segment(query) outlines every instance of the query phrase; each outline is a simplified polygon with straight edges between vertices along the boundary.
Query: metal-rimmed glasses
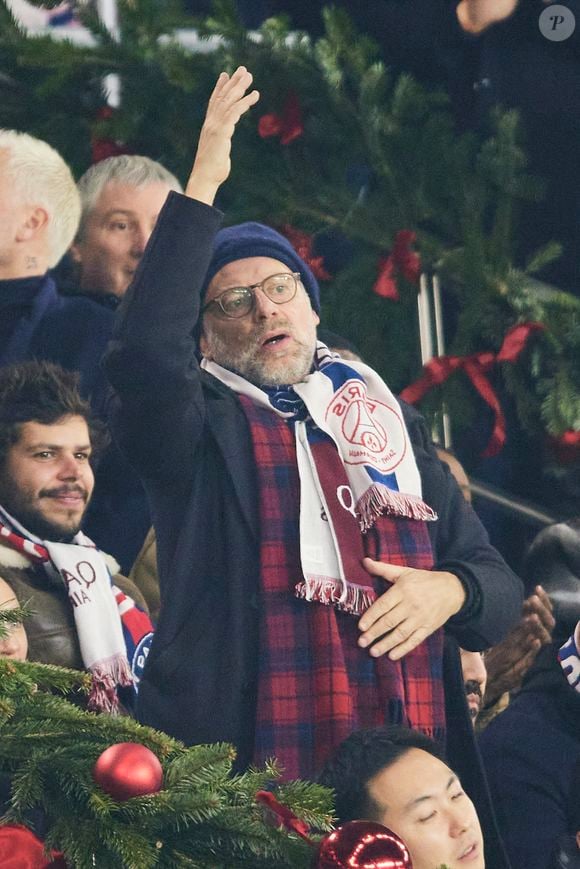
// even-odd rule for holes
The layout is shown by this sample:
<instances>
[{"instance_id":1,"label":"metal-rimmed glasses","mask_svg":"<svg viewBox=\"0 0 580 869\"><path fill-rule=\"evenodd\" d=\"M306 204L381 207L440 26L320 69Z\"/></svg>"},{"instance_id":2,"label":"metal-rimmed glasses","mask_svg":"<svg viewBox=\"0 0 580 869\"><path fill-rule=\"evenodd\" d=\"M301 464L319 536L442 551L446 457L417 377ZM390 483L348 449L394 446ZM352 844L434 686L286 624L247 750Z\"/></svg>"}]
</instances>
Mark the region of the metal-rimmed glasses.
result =
<instances>
[{"instance_id":1,"label":"metal-rimmed glasses","mask_svg":"<svg viewBox=\"0 0 580 869\"><path fill-rule=\"evenodd\" d=\"M225 290L202 307L202 313L209 309L229 319L235 319L243 317L251 313L255 305L255 292L258 288L273 302L277 304L284 304L291 301L296 296L300 272L275 274L267 277L262 281L247 287L232 287Z\"/></svg>"}]
</instances>

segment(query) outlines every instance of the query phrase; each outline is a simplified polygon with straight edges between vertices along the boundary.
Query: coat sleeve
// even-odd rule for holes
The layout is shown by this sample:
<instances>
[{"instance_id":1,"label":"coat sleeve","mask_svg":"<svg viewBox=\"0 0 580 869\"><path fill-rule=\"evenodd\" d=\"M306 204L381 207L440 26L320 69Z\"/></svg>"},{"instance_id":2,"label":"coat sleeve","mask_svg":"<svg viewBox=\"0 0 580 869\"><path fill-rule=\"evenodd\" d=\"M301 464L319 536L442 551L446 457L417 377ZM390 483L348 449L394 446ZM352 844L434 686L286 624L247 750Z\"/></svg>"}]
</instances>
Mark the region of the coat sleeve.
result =
<instances>
[{"instance_id":1,"label":"coat sleeve","mask_svg":"<svg viewBox=\"0 0 580 869\"><path fill-rule=\"evenodd\" d=\"M458 576L466 591L466 600L463 609L447 623L447 628L455 637L461 647L473 651L483 650L499 642L520 618L523 599L523 585L489 541L487 533L470 504L466 502L460 489L448 468L437 456L422 417L413 408L402 406L421 475L424 499L438 513L438 520L429 526L434 555L434 569L448 571Z\"/></svg>"},{"instance_id":2,"label":"coat sleeve","mask_svg":"<svg viewBox=\"0 0 580 869\"><path fill-rule=\"evenodd\" d=\"M220 225L222 215L216 210L181 194L171 192L162 210L132 284L118 309L112 339L105 357L106 372L116 393L109 403L109 420L114 437L142 478L170 484L187 485L193 466L192 459L204 425L204 407L194 334L200 311L200 292L212 253L214 236Z\"/></svg>"}]
</instances>

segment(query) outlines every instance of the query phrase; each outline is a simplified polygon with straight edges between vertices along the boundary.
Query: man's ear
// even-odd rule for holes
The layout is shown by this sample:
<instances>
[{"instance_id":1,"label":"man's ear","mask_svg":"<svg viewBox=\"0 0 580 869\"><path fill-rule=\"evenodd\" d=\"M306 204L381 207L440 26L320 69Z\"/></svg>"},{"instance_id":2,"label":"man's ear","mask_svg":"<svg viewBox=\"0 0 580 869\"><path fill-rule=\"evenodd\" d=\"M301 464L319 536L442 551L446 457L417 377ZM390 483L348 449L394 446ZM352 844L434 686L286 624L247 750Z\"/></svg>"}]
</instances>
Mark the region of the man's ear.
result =
<instances>
[{"instance_id":1,"label":"man's ear","mask_svg":"<svg viewBox=\"0 0 580 869\"><path fill-rule=\"evenodd\" d=\"M313 318L314 322L317 327L320 323L320 317L318 313L313 309L312 308Z\"/></svg>"},{"instance_id":2,"label":"man's ear","mask_svg":"<svg viewBox=\"0 0 580 869\"><path fill-rule=\"evenodd\" d=\"M207 339L202 329L200 333L199 342L199 348L202 354L206 359L211 360L211 355L210 357Z\"/></svg>"},{"instance_id":3,"label":"man's ear","mask_svg":"<svg viewBox=\"0 0 580 869\"><path fill-rule=\"evenodd\" d=\"M27 241L31 240L46 228L49 222L49 215L46 209L41 206L36 206L33 210L29 211L22 223L17 230L16 241Z\"/></svg>"}]
</instances>

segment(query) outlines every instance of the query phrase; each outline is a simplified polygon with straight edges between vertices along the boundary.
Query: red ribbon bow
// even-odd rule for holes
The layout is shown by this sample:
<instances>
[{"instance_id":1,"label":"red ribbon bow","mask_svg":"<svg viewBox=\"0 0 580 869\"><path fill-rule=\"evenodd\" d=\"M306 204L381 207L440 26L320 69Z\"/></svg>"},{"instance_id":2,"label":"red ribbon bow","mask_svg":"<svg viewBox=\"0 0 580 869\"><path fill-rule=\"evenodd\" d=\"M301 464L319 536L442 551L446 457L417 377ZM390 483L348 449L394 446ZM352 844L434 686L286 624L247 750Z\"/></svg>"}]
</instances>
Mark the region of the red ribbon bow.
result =
<instances>
[{"instance_id":1,"label":"red ribbon bow","mask_svg":"<svg viewBox=\"0 0 580 869\"><path fill-rule=\"evenodd\" d=\"M269 811L273 813L279 824L289 831L294 832L312 845L309 835L309 828L306 823L298 818L290 809L279 802L270 791L258 791L255 796L257 802L267 807Z\"/></svg>"},{"instance_id":2,"label":"red ribbon bow","mask_svg":"<svg viewBox=\"0 0 580 869\"><path fill-rule=\"evenodd\" d=\"M258 132L261 138L266 138L274 136L280 136L281 145L287 145L302 135L304 131L301 106L296 93L292 90L288 96L281 114L272 113L261 116L258 125Z\"/></svg>"},{"instance_id":3,"label":"red ribbon bow","mask_svg":"<svg viewBox=\"0 0 580 869\"><path fill-rule=\"evenodd\" d=\"M401 398L411 404L415 404L432 388L443 383L454 371L463 370L476 390L493 411L495 419L492 433L482 456L490 457L498 454L504 446L506 438L506 425L505 418L497 397L487 377L494 365L499 362L515 362L524 348L530 335L544 329L543 323L536 322L517 325L509 330L498 353L483 352L464 357L454 356L443 356L434 358L424 366L422 376L416 381L401 392Z\"/></svg>"},{"instance_id":4,"label":"red ribbon bow","mask_svg":"<svg viewBox=\"0 0 580 869\"><path fill-rule=\"evenodd\" d=\"M324 256L313 256L313 237L303 232L288 224L286 224L280 227L280 232L286 237L300 257L310 268L317 279L322 280L331 280L331 275L324 269Z\"/></svg>"},{"instance_id":5,"label":"red ribbon bow","mask_svg":"<svg viewBox=\"0 0 580 869\"><path fill-rule=\"evenodd\" d=\"M378 260L379 275L372 289L380 297L398 301L399 293L395 278L398 273L411 283L418 283L421 267L420 256L410 247L416 240L416 233L410 230L400 230L395 237L393 248L389 256L383 256Z\"/></svg>"}]
</instances>

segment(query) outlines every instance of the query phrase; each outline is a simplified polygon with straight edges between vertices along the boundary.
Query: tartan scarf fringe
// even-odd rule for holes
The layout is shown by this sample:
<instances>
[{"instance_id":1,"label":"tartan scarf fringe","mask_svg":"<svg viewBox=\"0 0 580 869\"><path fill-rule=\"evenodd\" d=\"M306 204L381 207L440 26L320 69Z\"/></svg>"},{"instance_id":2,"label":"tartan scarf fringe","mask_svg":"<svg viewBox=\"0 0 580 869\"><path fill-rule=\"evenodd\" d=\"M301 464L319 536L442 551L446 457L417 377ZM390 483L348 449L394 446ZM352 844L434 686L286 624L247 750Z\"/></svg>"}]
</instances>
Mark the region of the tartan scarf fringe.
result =
<instances>
[{"instance_id":1,"label":"tartan scarf fringe","mask_svg":"<svg viewBox=\"0 0 580 869\"><path fill-rule=\"evenodd\" d=\"M362 495L356 505L355 511L362 533L367 532L375 523L380 515L395 516L421 521L436 521L437 515L422 499L415 495L398 492L380 484L373 484Z\"/></svg>"},{"instance_id":2,"label":"tartan scarf fringe","mask_svg":"<svg viewBox=\"0 0 580 869\"><path fill-rule=\"evenodd\" d=\"M295 597L312 602L317 602L356 616L361 616L371 605L376 599L377 595L373 588L359 585L323 576L309 576L295 585Z\"/></svg>"}]
</instances>

